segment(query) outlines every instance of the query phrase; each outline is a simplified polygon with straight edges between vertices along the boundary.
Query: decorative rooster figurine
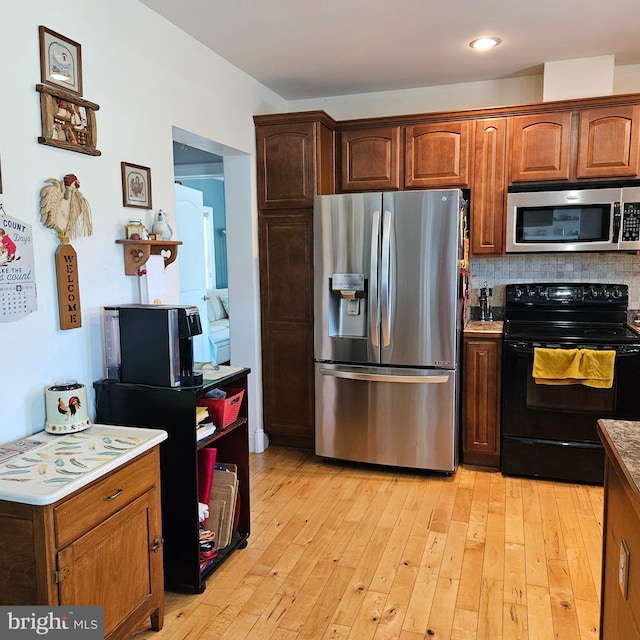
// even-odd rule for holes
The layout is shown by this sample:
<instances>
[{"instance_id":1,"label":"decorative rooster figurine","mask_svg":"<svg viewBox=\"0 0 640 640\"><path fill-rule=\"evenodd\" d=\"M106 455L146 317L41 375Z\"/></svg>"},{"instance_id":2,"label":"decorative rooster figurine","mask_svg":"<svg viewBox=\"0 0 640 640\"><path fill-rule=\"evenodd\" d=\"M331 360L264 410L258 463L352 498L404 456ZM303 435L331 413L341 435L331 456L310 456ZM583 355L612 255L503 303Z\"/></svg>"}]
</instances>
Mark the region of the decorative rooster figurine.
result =
<instances>
[{"instance_id":1,"label":"decorative rooster figurine","mask_svg":"<svg viewBox=\"0 0 640 640\"><path fill-rule=\"evenodd\" d=\"M89 203L79 190L80 183L75 174L66 174L62 182L53 178L46 180L49 184L41 189L40 211L41 221L46 227L54 229L58 232L59 239L64 244L68 243L69 239L92 235L92 223Z\"/></svg>"}]
</instances>

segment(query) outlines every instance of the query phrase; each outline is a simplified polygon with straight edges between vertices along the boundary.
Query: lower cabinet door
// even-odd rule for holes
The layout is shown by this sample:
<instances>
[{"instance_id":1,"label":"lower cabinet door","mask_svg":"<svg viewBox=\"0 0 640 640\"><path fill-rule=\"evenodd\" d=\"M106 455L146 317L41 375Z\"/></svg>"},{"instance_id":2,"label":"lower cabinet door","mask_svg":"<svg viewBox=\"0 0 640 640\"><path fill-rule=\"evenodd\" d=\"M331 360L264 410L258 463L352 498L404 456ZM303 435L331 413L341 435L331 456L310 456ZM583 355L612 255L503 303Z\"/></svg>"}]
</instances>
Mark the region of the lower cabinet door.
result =
<instances>
[{"instance_id":1,"label":"lower cabinet door","mask_svg":"<svg viewBox=\"0 0 640 640\"><path fill-rule=\"evenodd\" d=\"M120 626L125 624L130 615L148 607L152 598L162 598L162 552L158 547L160 539L160 523L152 499L156 497L158 490L152 489L129 504L59 552L57 558L59 577L59 605L87 606L104 604L104 633L106 638Z\"/></svg>"}]
</instances>

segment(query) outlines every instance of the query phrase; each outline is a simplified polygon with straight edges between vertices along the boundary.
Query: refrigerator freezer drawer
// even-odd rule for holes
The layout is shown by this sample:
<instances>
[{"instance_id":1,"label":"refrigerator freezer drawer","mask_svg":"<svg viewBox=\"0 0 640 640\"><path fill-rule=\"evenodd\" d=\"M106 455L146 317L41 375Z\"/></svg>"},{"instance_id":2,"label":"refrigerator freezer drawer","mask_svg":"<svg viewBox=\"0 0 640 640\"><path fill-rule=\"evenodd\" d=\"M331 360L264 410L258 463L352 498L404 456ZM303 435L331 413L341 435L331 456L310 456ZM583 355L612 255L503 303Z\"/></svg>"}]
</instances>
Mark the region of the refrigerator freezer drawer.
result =
<instances>
[{"instance_id":1,"label":"refrigerator freezer drawer","mask_svg":"<svg viewBox=\"0 0 640 640\"><path fill-rule=\"evenodd\" d=\"M400 467L439 471L450 473L456 470L457 458L457 372L453 370L408 369L316 363L316 454L323 457Z\"/></svg>"}]
</instances>

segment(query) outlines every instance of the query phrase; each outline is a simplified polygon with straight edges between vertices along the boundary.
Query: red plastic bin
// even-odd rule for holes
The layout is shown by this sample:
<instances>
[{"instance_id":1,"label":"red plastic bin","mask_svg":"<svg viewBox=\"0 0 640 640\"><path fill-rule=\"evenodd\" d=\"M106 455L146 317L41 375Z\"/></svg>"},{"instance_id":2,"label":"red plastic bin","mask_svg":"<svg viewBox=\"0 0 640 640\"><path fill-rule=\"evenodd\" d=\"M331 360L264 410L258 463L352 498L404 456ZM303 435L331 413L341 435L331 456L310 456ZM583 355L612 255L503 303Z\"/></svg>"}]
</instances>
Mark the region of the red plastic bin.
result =
<instances>
[{"instance_id":1,"label":"red plastic bin","mask_svg":"<svg viewBox=\"0 0 640 640\"><path fill-rule=\"evenodd\" d=\"M226 388L227 396L225 399L204 398L197 398L197 405L207 407L209 412L209 416L217 428L223 428L230 425L237 419L244 393L243 389Z\"/></svg>"}]
</instances>

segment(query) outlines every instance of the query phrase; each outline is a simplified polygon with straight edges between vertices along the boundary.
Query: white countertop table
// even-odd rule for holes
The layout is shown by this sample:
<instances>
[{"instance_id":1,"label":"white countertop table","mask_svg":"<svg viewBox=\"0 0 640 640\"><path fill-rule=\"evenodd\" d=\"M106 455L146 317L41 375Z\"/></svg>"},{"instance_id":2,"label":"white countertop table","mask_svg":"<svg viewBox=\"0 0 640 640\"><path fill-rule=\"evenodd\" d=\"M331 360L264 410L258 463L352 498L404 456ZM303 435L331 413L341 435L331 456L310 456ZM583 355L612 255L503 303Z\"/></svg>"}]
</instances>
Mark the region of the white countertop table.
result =
<instances>
[{"instance_id":1,"label":"white countertop table","mask_svg":"<svg viewBox=\"0 0 640 640\"><path fill-rule=\"evenodd\" d=\"M44 431L22 439L0 445L0 500L35 505L52 504L116 469L167 439L168 435L164 430L94 424L86 430L62 435L54 435Z\"/></svg>"}]
</instances>

